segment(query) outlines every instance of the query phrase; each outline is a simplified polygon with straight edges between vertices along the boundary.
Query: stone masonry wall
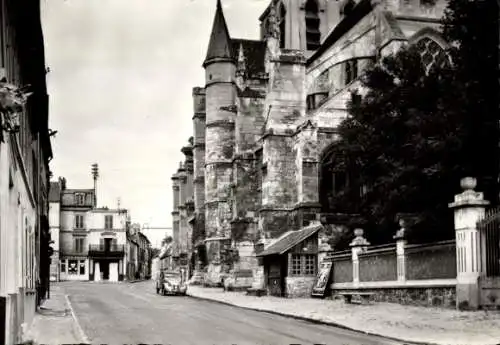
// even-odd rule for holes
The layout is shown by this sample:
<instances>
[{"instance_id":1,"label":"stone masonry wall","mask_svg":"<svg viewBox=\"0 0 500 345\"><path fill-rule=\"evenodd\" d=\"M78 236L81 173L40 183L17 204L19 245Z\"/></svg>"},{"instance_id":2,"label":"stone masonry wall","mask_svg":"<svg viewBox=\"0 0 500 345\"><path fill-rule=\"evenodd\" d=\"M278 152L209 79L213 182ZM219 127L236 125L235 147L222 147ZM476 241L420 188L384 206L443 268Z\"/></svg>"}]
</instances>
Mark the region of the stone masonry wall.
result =
<instances>
[{"instance_id":1,"label":"stone masonry wall","mask_svg":"<svg viewBox=\"0 0 500 345\"><path fill-rule=\"evenodd\" d=\"M290 207L296 203L297 197L297 187L296 178L297 172L295 162L296 153L294 149L292 137L282 135L268 135L264 137L263 154L263 161L266 167L263 178L262 191L262 203L264 208L273 207L283 208Z\"/></svg>"},{"instance_id":2,"label":"stone masonry wall","mask_svg":"<svg viewBox=\"0 0 500 345\"><path fill-rule=\"evenodd\" d=\"M205 89L200 87L195 87L193 90L193 108L194 112L193 119L193 181L195 212L199 215L204 214L205 192L205 147L206 113L205 109L206 105Z\"/></svg>"},{"instance_id":3,"label":"stone masonry wall","mask_svg":"<svg viewBox=\"0 0 500 345\"><path fill-rule=\"evenodd\" d=\"M303 276L293 277L288 276L290 277L286 277L286 296L290 298L305 298L310 297L315 279L315 277L307 277Z\"/></svg>"},{"instance_id":4,"label":"stone masonry wall","mask_svg":"<svg viewBox=\"0 0 500 345\"><path fill-rule=\"evenodd\" d=\"M455 287L439 287L435 288L392 288L370 289L363 289L364 292L372 292L376 295L372 297L374 301L383 302L397 303L405 305L414 305L430 307L438 307L456 308L456 291ZM349 290L336 290L332 292L334 296L336 293Z\"/></svg>"},{"instance_id":5,"label":"stone masonry wall","mask_svg":"<svg viewBox=\"0 0 500 345\"><path fill-rule=\"evenodd\" d=\"M318 188L319 181L318 168L319 154L318 146L317 131L309 122L295 137L295 145L297 153L295 159L295 163L298 173L296 176L296 183L298 188L297 203L319 203Z\"/></svg>"},{"instance_id":6,"label":"stone masonry wall","mask_svg":"<svg viewBox=\"0 0 500 345\"><path fill-rule=\"evenodd\" d=\"M235 139L235 149L236 153L242 153L253 150L257 141L262 134L264 123L264 99L259 97L252 98L247 97L238 99L238 113L236 118Z\"/></svg>"}]
</instances>

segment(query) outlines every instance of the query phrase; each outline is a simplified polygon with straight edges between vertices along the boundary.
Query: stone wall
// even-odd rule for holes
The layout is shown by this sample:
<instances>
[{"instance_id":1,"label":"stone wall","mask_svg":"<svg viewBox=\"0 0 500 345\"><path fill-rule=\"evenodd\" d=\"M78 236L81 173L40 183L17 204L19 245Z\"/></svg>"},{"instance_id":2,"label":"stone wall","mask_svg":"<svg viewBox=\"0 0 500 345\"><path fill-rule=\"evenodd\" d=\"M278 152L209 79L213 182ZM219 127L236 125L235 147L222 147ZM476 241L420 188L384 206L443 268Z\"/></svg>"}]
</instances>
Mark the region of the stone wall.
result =
<instances>
[{"instance_id":1,"label":"stone wall","mask_svg":"<svg viewBox=\"0 0 500 345\"><path fill-rule=\"evenodd\" d=\"M292 277L288 276L286 279L286 296L290 298L310 297L315 279L315 276L300 276Z\"/></svg>"},{"instance_id":2,"label":"stone wall","mask_svg":"<svg viewBox=\"0 0 500 345\"><path fill-rule=\"evenodd\" d=\"M457 273L456 266L456 247L454 241L453 243L430 245L432 246L414 245L410 245L406 247L406 251L407 279L411 280L428 279L439 279L456 278Z\"/></svg>"},{"instance_id":3,"label":"stone wall","mask_svg":"<svg viewBox=\"0 0 500 345\"><path fill-rule=\"evenodd\" d=\"M359 254L359 277L360 281L391 281L397 279L397 261L395 249L388 252Z\"/></svg>"},{"instance_id":4,"label":"stone wall","mask_svg":"<svg viewBox=\"0 0 500 345\"><path fill-rule=\"evenodd\" d=\"M455 287L433 287L431 288L390 288L368 289L363 289L363 292L372 292L376 294L372 297L374 301L381 302L397 303L405 305L413 305L431 307L439 307L456 308L456 291ZM340 292L353 291L348 289L338 289L333 292L333 296Z\"/></svg>"},{"instance_id":5,"label":"stone wall","mask_svg":"<svg viewBox=\"0 0 500 345\"><path fill-rule=\"evenodd\" d=\"M352 266L351 256L350 254L346 256L333 259L333 282L338 283L352 282L353 277L352 272L353 271Z\"/></svg>"}]
</instances>

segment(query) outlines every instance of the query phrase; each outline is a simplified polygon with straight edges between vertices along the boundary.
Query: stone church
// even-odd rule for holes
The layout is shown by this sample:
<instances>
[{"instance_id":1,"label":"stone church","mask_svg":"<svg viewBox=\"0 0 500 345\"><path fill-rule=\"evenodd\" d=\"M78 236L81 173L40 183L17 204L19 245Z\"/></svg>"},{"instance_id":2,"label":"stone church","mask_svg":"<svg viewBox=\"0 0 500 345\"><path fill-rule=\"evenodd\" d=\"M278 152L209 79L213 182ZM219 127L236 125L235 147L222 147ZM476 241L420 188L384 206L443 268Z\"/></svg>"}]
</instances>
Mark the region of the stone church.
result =
<instances>
[{"instance_id":1,"label":"stone church","mask_svg":"<svg viewBox=\"0 0 500 345\"><path fill-rule=\"evenodd\" d=\"M231 38L219 0L217 7L203 67L205 71L205 85L193 88L193 135L182 149L186 158L172 178L174 192L173 229L177 255L183 263L195 269L205 268L208 280L218 282L223 272L231 269L251 271L256 285L267 286L267 276L257 255L279 241L290 247L318 230L314 266L318 265L321 253L331 249L324 240L332 226L341 226L344 210L330 203L331 198L349 183L349 175L337 169L329 152L337 140L336 127L347 115L346 107L352 90L360 88L359 75L382 56L393 53L406 44L415 44L420 47L424 63L430 65L442 60L446 44L441 37L439 21L447 3L443 0L272 0L260 18L260 40ZM286 235L307 230L307 235L294 237L293 241ZM317 268L305 272L311 276L317 272Z\"/></svg>"}]
</instances>

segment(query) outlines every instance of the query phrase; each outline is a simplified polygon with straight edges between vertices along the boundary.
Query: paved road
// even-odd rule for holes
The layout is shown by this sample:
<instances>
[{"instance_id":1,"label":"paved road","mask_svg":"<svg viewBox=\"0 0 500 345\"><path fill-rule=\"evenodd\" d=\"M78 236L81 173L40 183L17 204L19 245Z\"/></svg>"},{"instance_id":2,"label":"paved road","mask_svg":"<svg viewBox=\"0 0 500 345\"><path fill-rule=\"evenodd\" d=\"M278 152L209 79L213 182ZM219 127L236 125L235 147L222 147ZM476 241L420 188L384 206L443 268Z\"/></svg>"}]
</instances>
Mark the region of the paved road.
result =
<instances>
[{"instance_id":1,"label":"paved road","mask_svg":"<svg viewBox=\"0 0 500 345\"><path fill-rule=\"evenodd\" d=\"M114 283L67 282L59 284L68 295L79 322L86 335L93 344L197 344L253 344L312 344L365 345L400 344L395 342L329 326L321 325L260 312L242 309L208 301L199 300L188 297L156 295L153 289L153 283L150 281L133 284L125 283Z\"/></svg>"}]
</instances>

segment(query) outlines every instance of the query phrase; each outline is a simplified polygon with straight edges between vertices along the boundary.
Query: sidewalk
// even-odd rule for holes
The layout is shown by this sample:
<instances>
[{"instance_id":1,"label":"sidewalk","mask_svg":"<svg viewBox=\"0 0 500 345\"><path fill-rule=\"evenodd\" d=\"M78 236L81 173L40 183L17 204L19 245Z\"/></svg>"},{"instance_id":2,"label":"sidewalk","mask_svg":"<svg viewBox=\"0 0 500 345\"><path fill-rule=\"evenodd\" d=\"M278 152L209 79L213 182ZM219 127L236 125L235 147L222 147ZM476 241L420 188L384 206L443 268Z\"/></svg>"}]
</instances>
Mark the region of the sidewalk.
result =
<instances>
[{"instance_id":1,"label":"sidewalk","mask_svg":"<svg viewBox=\"0 0 500 345\"><path fill-rule=\"evenodd\" d=\"M51 286L50 299L46 300L41 307L36 313L32 324L26 335L28 340L33 340L35 344L39 344L50 345L86 343L87 342L80 330L79 326L73 315L70 304L68 304L67 299L61 287L57 286Z\"/></svg>"},{"instance_id":2,"label":"sidewalk","mask_svg":"<svg viewBox=\"0 0 500 345\"><path fill-rule=\"evenodd\" d=\"M302 299L290 299L267 296L263 297L246 296L244 292L225 292L220 288L206 288L190 285L187 292L189 296L205 299L212 300L240 307L269 312L330 324L371 334L379 335L404 341L429 344L452 345L484 345L500 343L500 311L459 312L455 310L410 306L388 303L377 303L366 305L347 304L339 300L325 300L308 298Z\"/></svg>"}]
</instances>

